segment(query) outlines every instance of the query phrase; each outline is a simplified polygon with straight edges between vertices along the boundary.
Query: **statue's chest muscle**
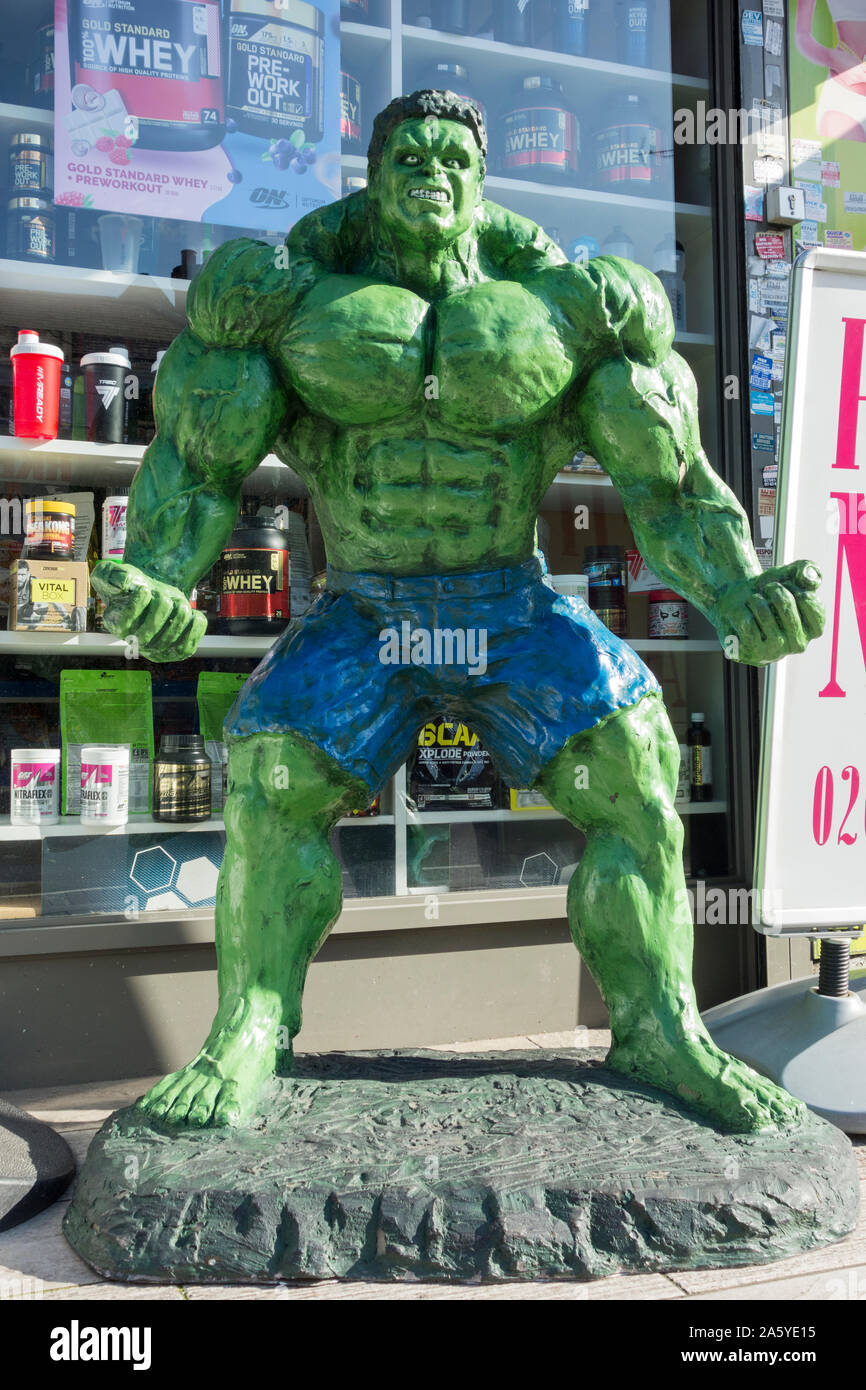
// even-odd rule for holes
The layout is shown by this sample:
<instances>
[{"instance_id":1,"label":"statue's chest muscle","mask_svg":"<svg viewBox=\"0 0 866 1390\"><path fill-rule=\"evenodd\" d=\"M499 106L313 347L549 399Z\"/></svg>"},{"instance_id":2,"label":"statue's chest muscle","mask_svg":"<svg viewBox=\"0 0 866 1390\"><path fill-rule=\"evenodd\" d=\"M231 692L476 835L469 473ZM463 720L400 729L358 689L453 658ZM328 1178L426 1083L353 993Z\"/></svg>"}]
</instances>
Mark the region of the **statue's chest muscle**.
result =
<instances>
[{"instance_id":1,"label":"statue's chest muscle","mask_svg":"<svg viewBox=\"0 0 866 1390\"><path fill-rule=\"evenodd\" d=\"M406 289L353 276L329 276L304 298L280 344L280 358L292 387L311 411L344 425L386 424L404 416L426 417L440 425L477 434L517 428L546 413L571 382L574 370L556 326L544 302L515 282L486 282L432 305Z\"/></svg>"}]
</instances>

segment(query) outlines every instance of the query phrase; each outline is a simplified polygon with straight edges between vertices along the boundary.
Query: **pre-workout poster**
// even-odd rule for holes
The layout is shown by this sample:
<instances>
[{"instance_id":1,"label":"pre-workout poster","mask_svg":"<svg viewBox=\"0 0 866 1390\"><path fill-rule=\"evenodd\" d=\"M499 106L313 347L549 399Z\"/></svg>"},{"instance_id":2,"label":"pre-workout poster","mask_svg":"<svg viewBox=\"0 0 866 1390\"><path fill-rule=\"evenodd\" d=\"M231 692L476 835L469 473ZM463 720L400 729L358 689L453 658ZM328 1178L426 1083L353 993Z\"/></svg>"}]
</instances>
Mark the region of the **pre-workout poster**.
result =
<instances>
[{"instance_id":1,"label":"pre-workout poster","mask_svg":"<svg viewBox=\"0 0 866 1390\"><path fill-rule=\"evenodd\" d=\"M264 230L288 228L308 211L340 196L340 84L339 0L96 0L55 0L55 201L63 205Z\"/></svg>"}]
</instances>

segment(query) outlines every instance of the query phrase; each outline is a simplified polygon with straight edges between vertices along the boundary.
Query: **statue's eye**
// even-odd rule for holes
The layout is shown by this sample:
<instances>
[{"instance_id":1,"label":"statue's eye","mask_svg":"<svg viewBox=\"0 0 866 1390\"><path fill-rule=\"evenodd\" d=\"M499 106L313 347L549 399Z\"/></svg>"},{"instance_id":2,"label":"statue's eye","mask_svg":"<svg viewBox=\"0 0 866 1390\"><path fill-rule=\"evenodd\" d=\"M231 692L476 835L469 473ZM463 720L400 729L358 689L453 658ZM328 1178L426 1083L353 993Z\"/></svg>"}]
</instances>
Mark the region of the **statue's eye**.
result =
<instances>
[{"instance_id":1,"label":"statue's eye","mask_svg":"<svg viewBox=\"0 0 866 1390\"><path fill-rule=\"evenodd\" d=\"M415 166L419 165L422 162L420 156L416 154L406 154L401 157L401 162L406 165Z\"/></svg>"}]
</instances>

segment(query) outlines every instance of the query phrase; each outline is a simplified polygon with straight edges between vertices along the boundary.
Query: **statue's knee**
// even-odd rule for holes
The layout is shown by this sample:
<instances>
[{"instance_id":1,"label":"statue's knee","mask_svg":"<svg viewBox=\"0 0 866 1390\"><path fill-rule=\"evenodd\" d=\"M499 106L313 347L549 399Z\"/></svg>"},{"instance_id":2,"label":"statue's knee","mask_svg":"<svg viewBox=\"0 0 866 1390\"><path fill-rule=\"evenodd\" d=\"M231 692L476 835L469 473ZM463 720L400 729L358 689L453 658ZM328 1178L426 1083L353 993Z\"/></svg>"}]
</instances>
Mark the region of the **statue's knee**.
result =
<instances>
[{"instance_id":1,"label":"statue's knee","mask_svg":"<svg viewBox=\"0 0 866 1390\"><path fill-rule=\"evenodd\" d=\"M238 831L248 828L260 835L266 825L313 823L326 824L337 819L348 810L364 804L365 789L351 779L326 755L293 735L261 734L231 741L229 747L226 825Z\"/></svg>"},{"instance_id":2,"label":"statue's knee","mask_svg":"<svg viewBox=\"0 0 866 1390\"><path fill-rule=\"evenodd\" d=\"M682 853L684 838L684 828L681 819L671 804L665 800L650 803L642 809L640 825L643 852L651 854L660 852L672 858L679 859Z\"/></svg>"}]
</instances>

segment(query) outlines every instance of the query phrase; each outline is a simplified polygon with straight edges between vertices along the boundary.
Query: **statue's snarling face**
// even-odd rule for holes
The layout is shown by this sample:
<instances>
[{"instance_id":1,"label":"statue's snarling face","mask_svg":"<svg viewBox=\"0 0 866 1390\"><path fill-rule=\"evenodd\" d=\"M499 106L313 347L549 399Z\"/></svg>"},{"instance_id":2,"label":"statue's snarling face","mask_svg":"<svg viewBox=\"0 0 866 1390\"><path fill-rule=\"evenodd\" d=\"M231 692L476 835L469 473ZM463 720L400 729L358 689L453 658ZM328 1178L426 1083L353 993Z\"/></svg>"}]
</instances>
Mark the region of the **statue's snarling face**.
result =
<instances>
[{"instance_id":1,"label":"statue's snarling face","mask_svg":"<svg viewBox=\"0 0 866 1390\"><path fill-rule=\"evenodd\" d=\"M384 228L397 240L409 246L414 242L443 245L455 240L469 229L482 198L484 171L481 152L470 129L460 122L428 116L408 119L394 129L387 140L380 165L371 178L368 190Z\"/></svg>"}]
</instances>

